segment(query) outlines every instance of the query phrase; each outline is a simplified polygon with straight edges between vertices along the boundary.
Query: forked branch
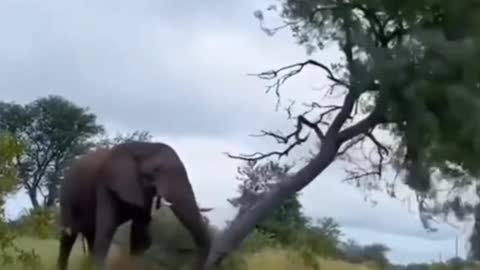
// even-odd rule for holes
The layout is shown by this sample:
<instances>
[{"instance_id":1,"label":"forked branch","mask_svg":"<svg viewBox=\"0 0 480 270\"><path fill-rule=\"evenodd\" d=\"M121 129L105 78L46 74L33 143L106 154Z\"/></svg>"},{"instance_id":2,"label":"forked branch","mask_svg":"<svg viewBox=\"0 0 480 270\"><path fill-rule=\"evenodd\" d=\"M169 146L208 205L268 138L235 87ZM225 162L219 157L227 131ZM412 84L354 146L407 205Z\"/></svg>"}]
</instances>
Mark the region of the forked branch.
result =
<instances>
[{"instance_id":1,"label":"forked branch","mask_svg":"<svg viewBox=\"0 0 480 270\"><path fill-rule=\"evenodd\" d=\"M341 157L349 162L351 168L345 170L348 176L342 180L342 181L351 183L357 187L361 187L368 192L381 189L382 178L385 168L391 160L388 158L390 153L390 148L379 141L371 131L370 131L354 138L347 142L345 148L338 153L345 156ZM391 183L385 183L387 191L392 197L395 196L394 187L395 182ZM356 158L346 151L356 145L358 145L359 149L355 152L360 153L360 156ZM370 142L373 144L366 145L364 144Z\"/></svg>"},{"instance_id":2,"label":"forked branch","mask_svg":"<svg viewBox=\"0 0 480 270\"><path fill-rule=\"evenodd\" d=\"M280 97L280 87L289 79L294 76L298 74L308 65L314 66L319 68L323 70L327 73L327 78L332 81L336 85L344 86L348 88L350 84L336 77L331 69L327 66L317 61L311 59L304 62L294 64L282 67L278 69L264 72L256 74L250 74L264 80L270 80L277 79L272 85L268 86L266 91L268 94L273 88L279 101ZM282 73L287 72L284 74ZM278 102L277 105L278 108Z\"/></svg>"},{"instance_id":3,"label":"forked branch","mask_svg":"<svg viewBox=\"0 0 480 270\"><path fill-rule=\"evenodd\" d=\"M317 136L320 140L324 139L324 134L318 125L323 121L323 117L314 122L309 121L305 116L299 115L297 118L297 122L295 130L290 133L286 135L282 135L274 132L262 130L260 134L252 135L258 137L263 137L267 136L275 139L277 143L288 145L285 149L281 151L274 151L266 153L256 152L252 154L234 155L227 153L227 156L231 158L249 161L256 161L264 159L269 157L276 156L280 159L281 157L286 156L297 146L301 145L308 140L310 134L308 133L303 136L301 134L305 126L309 128L314 131Z\"/></svg>"}]
</instances>

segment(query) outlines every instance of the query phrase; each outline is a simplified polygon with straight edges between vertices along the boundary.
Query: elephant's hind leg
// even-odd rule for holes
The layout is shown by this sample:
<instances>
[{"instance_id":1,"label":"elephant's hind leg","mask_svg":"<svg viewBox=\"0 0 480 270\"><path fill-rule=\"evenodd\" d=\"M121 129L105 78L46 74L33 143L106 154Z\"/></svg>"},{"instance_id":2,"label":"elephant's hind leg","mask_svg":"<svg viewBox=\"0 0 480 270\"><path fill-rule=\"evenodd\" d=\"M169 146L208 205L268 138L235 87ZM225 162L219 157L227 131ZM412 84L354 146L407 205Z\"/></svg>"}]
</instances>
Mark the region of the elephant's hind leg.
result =
<instances>
[{"instance_id":1,"label":"elephant's hind leg","mask_svg":"<svg viewBox=\"0 0 480 270\"><path fill-rule=\"evenodd\" d=\"M69 231L65 229L64 228L61 232L60 239L59 256L58 257L57 266L59 270L65 270L67 269L68 261L70 254L78 234L76 231Z\"/></svg>"}]
</instances>

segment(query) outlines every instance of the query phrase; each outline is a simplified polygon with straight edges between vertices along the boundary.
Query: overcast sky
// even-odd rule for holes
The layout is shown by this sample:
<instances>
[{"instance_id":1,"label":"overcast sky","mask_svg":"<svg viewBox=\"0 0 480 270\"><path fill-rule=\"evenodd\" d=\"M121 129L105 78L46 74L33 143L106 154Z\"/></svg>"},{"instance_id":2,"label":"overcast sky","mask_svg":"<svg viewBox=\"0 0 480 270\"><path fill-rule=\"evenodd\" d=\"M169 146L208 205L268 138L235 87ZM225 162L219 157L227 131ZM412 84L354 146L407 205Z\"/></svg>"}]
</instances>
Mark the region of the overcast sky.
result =
<instances>
[{"instance_id":1,"label":"overcast sky","mask_svg":"<svg viewBox=\"0 0 480 270\"><path fill-rule=\"evenodd\" d=\"M81 106L89 107L110 132L128 132L140 129L150 131L156 138L174 146L186 164L201 206L216 208L209 216L215 224L221 224L234 213L225 199L234 195L236 187L235 175L238 162L227 158L222 152L243 153L275 147L270 141L255 139L247 136L264 128L287 130L293 124L285 120L285 115L275 111L275 96L265 94L265 83L246 74L260 72L306 59L305 49L296 44L288 30L270 38L260 30L253 14L254 9L266 7L269 3L263 0L187 2L183 6L170 1L146 0L65 1L1 0L0 5L0 78L1 100L25 103L49 94L61 95ZM409 212L407 205L377 194L378 206L374 207L363 200L363 195L358 189L340 182L344 174L341 167L334 164L301 193L306 213L312 217L331 216L340 222L347 237L353 238L362 243L382 242L391 247L390 260L400 263L427 261L451 257L454 253L455 236L460 236L460 254L464 255L465 240L462 232L445 225L436 234L425 233L415 213ZM289 82L282 91L292 97L306 100L319 95L311 89L325 86L326 81L323 74L313 70ZM10 199L7 210L10 216L16 216L22 208L31 206L23 194ZM338 59L339 53L332 48L313 55L316 59L328 64Z\"/></svg>"}]
</instances>

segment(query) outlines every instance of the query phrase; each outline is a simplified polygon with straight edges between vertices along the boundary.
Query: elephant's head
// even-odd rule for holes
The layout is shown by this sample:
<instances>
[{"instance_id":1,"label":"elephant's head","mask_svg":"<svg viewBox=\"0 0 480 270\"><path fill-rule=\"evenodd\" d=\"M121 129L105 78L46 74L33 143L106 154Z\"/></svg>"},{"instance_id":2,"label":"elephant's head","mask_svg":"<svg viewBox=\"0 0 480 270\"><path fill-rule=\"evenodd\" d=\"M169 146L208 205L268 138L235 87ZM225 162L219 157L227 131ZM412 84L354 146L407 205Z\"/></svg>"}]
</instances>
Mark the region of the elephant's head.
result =
<instances>
[{"instance_id":1,"label":"elephant's head","mask_svg":"<svg viewBox=\"0 0 480 270\"><path fill-rule=\"evenodd\" d=\"M107 187L115 193L122 200L132 205L151 211L152 200L154 195L158 195L170 204L173 212L181 222L191 233L198 248L198 257L194 267L202 265L208 255L211 240L209 231L204 221L197 203L183 163L172 148L166 144L156 143L131 142L117 145L111 149L109 158L103 167Z\"/></svg>"},{"instance_id":2,"label":"elephant's head","mask_svg":"<svg viewBox=\"0 0 480 270\"><path fill-rule=\"evenodd\" d=\"M190 185L186 171L182 162L173 149L165 144L157 143L142 143L132 142L114 146L110 152L110 158L105 162L105 167L107 174L107 186L118 195L120 199L132 205L140 207L150 207L152 198L155 194L159 196L168 204L173 200L185 193L190 196Z\"/></svg>"}]
</instances>

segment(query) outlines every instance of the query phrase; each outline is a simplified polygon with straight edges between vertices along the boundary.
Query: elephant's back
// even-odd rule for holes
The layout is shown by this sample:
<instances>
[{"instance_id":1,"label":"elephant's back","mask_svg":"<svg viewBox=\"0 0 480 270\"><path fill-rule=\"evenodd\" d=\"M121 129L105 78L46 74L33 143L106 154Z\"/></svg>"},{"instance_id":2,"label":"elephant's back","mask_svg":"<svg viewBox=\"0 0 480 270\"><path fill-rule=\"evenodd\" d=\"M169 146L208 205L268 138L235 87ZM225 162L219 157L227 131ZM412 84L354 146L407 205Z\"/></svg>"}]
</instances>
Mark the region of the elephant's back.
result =
<instances>
[{"instance_id":1,"label":"elephant's back","mask_svg":"<svg viewBox=\"0 0 480 270\"><path fill-rule=\"evenodd\" d=\"M104 162L108 158L109 152L107 149L98 149L94 151L86 153L72 163L69 169L65 171L64 179L61 183L61 187L60 198L61 206L72 209L77 209L80 211L83 209L93 209L92 207L95 202L95 183L98 181L96 175Z\"/></svg>"},{"instance_id":2,"label":"elephant's back","mask_svg":"<svg viewBox=\"0 0 480 270\"><path fill-rule=\"evenodd\" d=\"M109 155L109 149L97 149L97 150L89 152L85 154L73 162L72 166L66 171L65 176L65 186L80 186L88 186L87 182L94 182L97 174L103 164Z\"/></svg>"}]
</instances>

